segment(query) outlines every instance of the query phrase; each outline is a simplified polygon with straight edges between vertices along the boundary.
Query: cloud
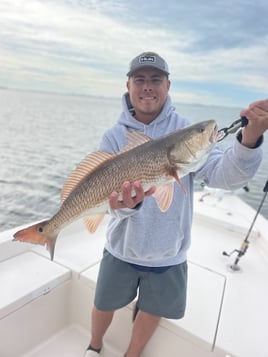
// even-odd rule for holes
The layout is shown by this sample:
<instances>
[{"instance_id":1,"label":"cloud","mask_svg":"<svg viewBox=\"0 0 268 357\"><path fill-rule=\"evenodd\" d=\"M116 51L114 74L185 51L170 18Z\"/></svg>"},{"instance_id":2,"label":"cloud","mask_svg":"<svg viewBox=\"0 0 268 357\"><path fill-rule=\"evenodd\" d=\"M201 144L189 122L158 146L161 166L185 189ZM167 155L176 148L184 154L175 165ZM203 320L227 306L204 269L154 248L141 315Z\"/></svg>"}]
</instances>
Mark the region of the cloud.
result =
<instances>
[{"instance_id":1,"label":"cloud","mask_svg":"<svg viewBox=\"0 0 268 357\"><path fill-rule=\"evenodd\" d=\"M157 1L151 3L140 0L136 0L134 5L129 4L128 14L125 18L127 22L131 18L144 20L144 14L149 14L142 23L152 28L159 27L163 29L171 29L175 32L185 33L186 35L190 33L196 38L189 50L194 52L205 51L217 48L232 48L238 46L247 46L251 41L255 41L267 34L267 25L266 16L268 12L267 0L258 0L254 1L248 0L224 0L205 1L189 0L186 2L166 0L164 7L163 2Z\"/></svg>"},{"instance_id":2,"label":"cloud","mask_svg":"<svg viewBox=\"0 0 268 357\"><path fill-rule=\"evenodd\" d=\"M2 0L0 4L1 31L0 36L0 59L3 64L0 69L0 84L19 87L109 96L120 96L125 89L125 75L130 59L145 50L154 50L168 60L171 72L171 78L175 83L176 97L193 101L198 98L207 102L212 101L228 102L228 94L223 94L223 89L230 87L229 92L240 86L247 100L250 95L249 91L262 95L267 92L267 72L266 68L268 32L265 20L268 10L267 1L260 0L253 3L247 0L227 1L214 0L212 7L210 1L201 2L192 0L183 3L173 0L168 0L164 7L162 1L146 2L139 0L133 2L114 0L99 1L77 0L40 1L36 0L19 1ZM179 85L187 82L191 84L188 88ZM208 89L214 84L213 93ZM229 99L235 99L230 93Z\"/></svg>"}]
</instances>

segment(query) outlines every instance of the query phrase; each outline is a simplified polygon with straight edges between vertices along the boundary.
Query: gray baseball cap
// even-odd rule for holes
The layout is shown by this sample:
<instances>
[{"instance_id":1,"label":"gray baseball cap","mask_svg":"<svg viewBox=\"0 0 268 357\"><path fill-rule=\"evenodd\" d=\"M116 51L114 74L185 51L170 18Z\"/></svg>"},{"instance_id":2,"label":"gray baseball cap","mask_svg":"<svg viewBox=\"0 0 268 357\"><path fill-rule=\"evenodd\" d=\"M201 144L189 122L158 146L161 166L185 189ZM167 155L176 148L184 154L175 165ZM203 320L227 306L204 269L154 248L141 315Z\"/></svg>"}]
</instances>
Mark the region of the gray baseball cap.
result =
<instances>
[{"instance_id":1,"label":"gray baseball cap","mask_svg":"<svg viewBox=\"0 0 268 357\"><path fill-rule=\"evenodd\" d=\"M169 75L169 71L167 62L160 56L156 53L152 52L144 52L133 59L130 63L129 72L128 70L127 76L131 76L135 71L142 68L143 67L152 67L160 70L166 74L167 76Z\"/></svg>"}]
</instances>

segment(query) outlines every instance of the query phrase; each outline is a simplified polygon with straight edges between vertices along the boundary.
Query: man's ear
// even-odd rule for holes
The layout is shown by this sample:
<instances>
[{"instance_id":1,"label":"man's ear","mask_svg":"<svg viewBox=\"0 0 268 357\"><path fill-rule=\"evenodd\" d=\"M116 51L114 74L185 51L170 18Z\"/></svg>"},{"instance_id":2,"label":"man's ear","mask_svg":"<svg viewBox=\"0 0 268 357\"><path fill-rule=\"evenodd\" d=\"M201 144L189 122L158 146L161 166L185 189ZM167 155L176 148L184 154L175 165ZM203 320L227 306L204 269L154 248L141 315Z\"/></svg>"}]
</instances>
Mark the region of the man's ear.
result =
<instances>
[{"instance_id":1,"label":"man's ear","mask_svg":"<svg viewBox=\"0 0 268 357\"><path fill-rule=\"evenodd\" d=\"M169 79L168 81L168 90L169 90L171 85L171 81Z\"/></svg>"},{"instance_id":2,"label":"man's ear","mask_svg":"<svg viewBox=\"0 0 268 357\"><path fill-rule=\"evenodd\" d=\"M129 80L127 80L126 85L126 86L129 92Z\"/></svg>"}]
</instances>

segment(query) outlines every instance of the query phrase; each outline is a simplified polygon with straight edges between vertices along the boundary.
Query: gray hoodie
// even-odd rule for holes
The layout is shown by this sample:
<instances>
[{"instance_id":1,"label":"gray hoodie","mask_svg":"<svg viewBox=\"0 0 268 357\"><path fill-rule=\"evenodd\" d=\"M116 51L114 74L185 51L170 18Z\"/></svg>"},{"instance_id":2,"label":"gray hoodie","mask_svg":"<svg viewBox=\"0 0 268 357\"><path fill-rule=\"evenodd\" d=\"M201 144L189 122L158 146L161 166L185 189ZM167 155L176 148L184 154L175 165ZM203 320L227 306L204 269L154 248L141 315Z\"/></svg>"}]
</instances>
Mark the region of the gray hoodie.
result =
<instances>
[{"instance_id":1,"label":"gray hoodie","mask_svg":"<svg viewBox=\"0 0 268 357\"><path fill-rule=\"evenodd\" d=\"M110 210L111 220L108 226L105 248L114 256L124 261L143 266L158 267L169 266L182 263L186 260L186 254L190 245L193 210L193 179L203 180L208 186L232 190L242 187L255 173L261 161L262 153L261 148L251 149L242 146L236 138L233 145L223 153L216 146L210 154L206 163L197 172L188 174L181 179L183 185L187 192L187 196L175 182L173 202L167 212L161 212L152 196L148 197L135 209L128 209ZM104 134L99 150L116 153L126 144L126 131L131 130L136 130L154 139L191 124L188 120L180 116L172 105L169 95L162 111L158 117L147 126L134 118L130 111L127 103L128 93L123 95L123 110L116 124Z\"/></svg>"}]
</instances>

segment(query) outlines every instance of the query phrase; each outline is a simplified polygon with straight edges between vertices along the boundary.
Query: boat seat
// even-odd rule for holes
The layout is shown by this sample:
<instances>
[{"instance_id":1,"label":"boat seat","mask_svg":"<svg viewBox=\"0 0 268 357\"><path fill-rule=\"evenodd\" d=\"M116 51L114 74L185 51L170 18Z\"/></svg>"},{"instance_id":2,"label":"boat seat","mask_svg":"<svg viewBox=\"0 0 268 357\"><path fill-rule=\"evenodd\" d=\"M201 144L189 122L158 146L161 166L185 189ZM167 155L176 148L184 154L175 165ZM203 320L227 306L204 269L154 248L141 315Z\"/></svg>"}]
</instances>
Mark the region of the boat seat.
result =
<instances>
[{"instance_id":1,"label":"boat seat","mask_svg":"<svg viewBox=\"0 0 268 357\"><path fill-rule=\"evenodd\" d=\"M68 269L45 258L34 252L28 251L4 261L0 262L0 284L1 288L0 301L0 319L1 319L42 295L46 294L59 285L66 281L71 279L71 271Z\"/></svg>"}]
</instances>

